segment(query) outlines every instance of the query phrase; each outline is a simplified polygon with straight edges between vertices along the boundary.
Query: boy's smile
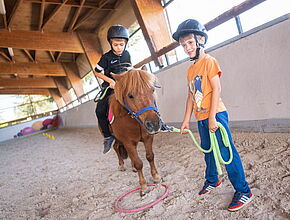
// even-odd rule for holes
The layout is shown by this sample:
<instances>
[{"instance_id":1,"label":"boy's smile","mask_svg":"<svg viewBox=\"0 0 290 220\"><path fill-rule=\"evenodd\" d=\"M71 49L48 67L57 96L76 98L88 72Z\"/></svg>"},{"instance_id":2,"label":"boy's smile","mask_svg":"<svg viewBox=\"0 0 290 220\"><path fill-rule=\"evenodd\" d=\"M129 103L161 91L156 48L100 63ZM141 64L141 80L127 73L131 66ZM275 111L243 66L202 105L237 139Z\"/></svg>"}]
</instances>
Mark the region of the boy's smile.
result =
<instances>
[{"instance_id":1,"label":"boy's smile","mask_svg":"<svg viewBox=\"0 0 290 220\"><path fill-rule=\"evenodd\" d=\"M187 55L191 58L195 57L196 53L196 49L197 49L196 45L196 41L195 40L194 35L190 34L191 35L188 35L184 37L180 38L180 43L184 50Z\"/></svg>"}]
</instances>

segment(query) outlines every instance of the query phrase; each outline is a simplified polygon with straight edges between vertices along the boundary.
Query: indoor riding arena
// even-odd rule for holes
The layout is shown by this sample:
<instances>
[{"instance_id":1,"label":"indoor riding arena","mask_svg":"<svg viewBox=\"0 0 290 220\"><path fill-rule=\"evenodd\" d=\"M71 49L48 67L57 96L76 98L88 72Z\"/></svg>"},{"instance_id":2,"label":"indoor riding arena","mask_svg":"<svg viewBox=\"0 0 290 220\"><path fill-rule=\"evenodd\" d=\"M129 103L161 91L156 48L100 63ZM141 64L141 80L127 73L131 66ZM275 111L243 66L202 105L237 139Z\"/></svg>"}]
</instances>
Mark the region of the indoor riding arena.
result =
<instances>
[{"instance_id":1,"label":"indoor riding arena","mask_svg":"<svg viewBox=\"0 0 290 220\"><path fill-rule=\"evenodd\" d=\"M290 90L290 25L289 2L285 0L250 0L216 1L206 0L202 2L194 0L0 0L0 202L0 220L44 219L49 220L120 220L143 220L194 219L219 220L238 219L281 220L290 219ZM224 163L233 163L229 158L218 158L219 145L215 146L210 154L214 155L220 186L208 193L198 195L205 183L206 157L199 147L201 143L197 121L192 113L190 124L190 132L181 134L180 130L185 116L188 95L187 68L199 62L188 58L185 49L171 37L185 19L197 19L204 25L208 38L204 51L218 61L222 73L220 77L221 91L220 95L229 115L229 126L234 144L242 161L245 177L252 194L252 200L238 211L229 211L228 207L235 193ZM115 25L123 26L128 30L129 38L124 47L130 53L132 66L120 74L114 74L112 79L116 80L114 96L125 116L116 115L109 126L115 137L115 144L109 152L104 154L104 138L95 112L102 99L104 79L100 78L96 69L103 54L115 48L108 37L108 29ZM123 96L123 100L118 100L118 90L129 88L129 83L121 85L122 78L134 70L156 77L147 100L149 104L141 107L129 103L140 94ZM122 142L129 156L122 165L115 150L121 148L120 134L126 134ZM150 114L158 119L157 133L148 131L148 122L144 118ZM160 178L152 170L152 156L145 138L153 139L154 162ZM121 133L114 130L121 117L128 117L128 121L121 129ZM129 142L137 145L137 152L141 160L136 160L133 149ZM131 133L142 134L138 141L131 141ZM142 172L146 181L147 190L142 191ZM137 125L137 129L129 127L132 123ZM139 161L144 165L141 172Z\"/></svg>"}]
</instances>

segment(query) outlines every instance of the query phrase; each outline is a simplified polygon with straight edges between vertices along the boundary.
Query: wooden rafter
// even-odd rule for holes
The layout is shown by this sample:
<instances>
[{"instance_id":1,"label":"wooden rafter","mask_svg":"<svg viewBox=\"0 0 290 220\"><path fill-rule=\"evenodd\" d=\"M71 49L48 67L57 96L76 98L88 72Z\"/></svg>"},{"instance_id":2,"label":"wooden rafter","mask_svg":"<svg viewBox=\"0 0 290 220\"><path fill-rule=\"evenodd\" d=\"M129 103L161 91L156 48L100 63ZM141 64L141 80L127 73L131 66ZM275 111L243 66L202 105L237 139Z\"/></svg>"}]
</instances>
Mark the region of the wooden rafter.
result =
<instances>
[{"instance_id":1,"label":"wooden rafter","mask_svg":"<svg viewBox=\"0 0 290 220\"><path fill-rule=\"evenodd\" d=\"M53 62L56 62L54 55L52 51L49 51L50 57L51 57Z\"/></svg>"},{"instance_id":2,"label":"wooden rafter","mask_svg":"<svg viewBox=\"0 0 290 220\"><path fill-rule=\"evenodd\" d=\"M26 75L49 76L66 76L66 73L63 67L60 63L38 63L26 62L6 63L2 62L1 65L0 72L0 76L3 75L12 74L16 74L20 76L22 75Z\"/></svg>"},{"instance_id":3,"label":"wooden rafter","mask_svg":"<svg viewBox=\"0 0 290 220\"><path fill-rule=\"evenodd\" d=\"M14 6L9 18L7 27L9 28L7 29L10 29L12 24L13 24L13 21L16 16L16 12L23 1L24 0L17 0L17 1Z\"/></svg>"},{"instance_id":4,"label":"wooden rafter","mask_svg":"<svg viewBox=\"0 0 290 220\"><path fill-rule=\"evenodd\" d=\"M6 89L10 89L17 88L15 89L24 88L57 88L57 87L53 79L54 78L16 78L14 79L1 79L0 82L0 87Z\"/></svg>"},{"instance_id":5,"label":"wooden rafter","mask_svg":"<svg viewBox=\"0 0 290 220\"><path fill-rule=\"evenodd\" d=\"M83 5L83 8L89 8L103 10L109 11L114 9L112 8L100 8L99 3L89 2L88 2ZM79 1L75 1L71 0L67 2L66 5L72 7L80 7ZM45 0L46 4L52 4L59 5L63 3L61 0ZM40 3L43 1L41 0L23 0L26 2Z\"/></svg>"},{"instance_id":6,"label":"wooden rafter","mask_svg":"<svg viewBox=\"0 0 290 220\"><path fill-rule=\"evenodd\" d=\"M73 26L73 31L74 31L78 28L87 20L94 14L99 10L97 9L90 9L90 11L84 16L83 16L77 24L75 24L74 28Z\"/></svg>"},{"instance_id":7,"label":"wooden rafter","mask_svg":"<svg viewBox=\"0 0 290 220\"><path fill-rule=\"evenodd\" d=\"M0 55L4 57L6 59L11 62L12 60L7 54L2 51L0 51Z\"/></svg>"},{"instance_id":8,"label":"wooden rafter","mask_svg":"<svg viewBox=\"0 0 290 220\"><path fill-rule=\"evenodd\" d=\"M25 49L23 50L28 57L32 62L35 62L35 60L30 53L29 50Z\"/></svg>"},{"instance_id":9,"label":"wooden rafter","mask_svg":"<svg viewBox=\"0 0 290 220\"><path fill-rule=\"evenodd\" d=\"M50 94L49 90L47 89L0 89L0 94L17 94L34 95L45 95L49 96Z\"/></svg>"},{"instance_id":10,"label":"wooden rafter","mask_svg":"<svg viewBox=\"0 0 290 220\"><path fill-rule=\"evenodd\" d=\"M7 29L8 28L7 23L7 21L6 14L2 14L3 21L5 29Z\"/></svg>"},{"instance_id":11,"label":"wooden rafter","mask_svg":"<svg viewBox=\"0 0 290 220\"><path fill-rule=\"evenodd\" d=\"M0 48L7 48L9 47L14 48L34 50L58 51L63 52L78 53L82 53L84 52L81 44L77 35L73 33L55 32L44 32L42 33L38 31L14 31L0 30Z\"/></svg>"},{"instance_id":12,"label":"wooden rafter","mask_svg":"<svg viewBox=\"0 0 290 220\"><path fill-rule=\"evenodd\" d=\"M69 26L68 31L72 31L75 24L78 18L83 6L85 2L85 0L81 0L80 7L77 8L75 13Z\"/></svg>"},{"instance_id":13,"label":"wooden rafter","mask_svg":"<svg viewBox=\"0 0 290 220\"><path fill-rule=\"evenodd\" d=\"M40 13L39 18L40 16L39 21L38 29L41 30L41 28L43 24L44 11L45 7L45 0L42 0L41 4Z\"/></svg>"},{"instance_id":14,"label":"wooden rafter","mask_svg":"<svg viewBox=\"0 0 290 220\"><path fill-rule=\"evenodd\" d=\"M61 56L62 52L58 52L57 56L56 57L56 62L58 62Z\"/></svg>"},{"instance_id":15,"label":"wooden rafter","mask_svg":"<svg viewBox=\"0 0 290 220\"><path fill-rule=\"evenodd\" d=\"M45 29L44 28L49 22L61 9L66 3L68 0L64 0L62 4L56 6L56 7L48 17L46 18L41 27L41 29Z\"/></svg>"}]
</instances>

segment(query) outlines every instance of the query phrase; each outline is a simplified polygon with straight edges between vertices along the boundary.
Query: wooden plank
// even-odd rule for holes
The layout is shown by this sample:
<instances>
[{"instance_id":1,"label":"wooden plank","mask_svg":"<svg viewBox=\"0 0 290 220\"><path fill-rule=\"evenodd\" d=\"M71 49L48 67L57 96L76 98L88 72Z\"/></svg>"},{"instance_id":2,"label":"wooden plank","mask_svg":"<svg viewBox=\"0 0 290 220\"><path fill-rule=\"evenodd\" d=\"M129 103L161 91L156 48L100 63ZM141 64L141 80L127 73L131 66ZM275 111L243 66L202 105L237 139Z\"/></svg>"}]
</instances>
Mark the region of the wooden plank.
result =
<instances>
[{"instance_id":1,"label":"wooden plank","mask_svg":"<svg viewBox=\"0 0 290 220\"><path fill-rule=\"evenodd\" d=\"M63 63L63 66L66 72L68 78L77 96L77 97L81 97L84 94L83 83L79 73L78 68L76 64L77 63Z\"/></svg>"},{"instance_id":2,"label":"wooden plank","mask_svg":"<svg viewBox=\"0 0 290 220\"><path fill-rule=\"evenodd\" d=\"M68 31L72 31L75 24L79 16L83 6L85 2L85 0L81 0L80 7L77 8L72 19L68 29Z\"/></svg>"},{"instance_id":3,"label":"wooden plank","mask_svg":"<svg viewBox=\"0 0 290 220\"><path fill-rule=\"evenodd\" d=\"M13 21L16 15L16 13L19 7L23 1L24 0L17 0L10 15L8 22L8 29L10 29L12 24L13 24Z\"/></svg>"},{"instance_id":4,"label":"wooden plank","mask_svg":"<svg viewBox=\"0 0 290 220\"><path fill-rule=\"evenodd\" d=\"M82 17L78 23L73 27L73 31L74 31L78 28L86 21L94 14L99 10L97 9L90 9L90 10L86 15Z\"/></svg>"},{"instance_id":5,"label":"wooden plank","mask_svg":"<svg viewBox=\"0 0 290 220\"><path fill-rule=\"evenodd\" d=\"M43 24L44 11L45 7L45 0L42 0L41 5L39 19L38 29L41 30L41 28Z\"/></svg>"},{"instance_id":6,"label":"wooden plank","mask_svg":"<svg viewBox=\"0 0 290 220\"><path fill-rule=\"evenodd\" d=\"M66 3L68 0L63 0L63 3L59 5L56 6L56 7L46 19L45 17L45 20L42 25L41 29L44 29L45 27L49 22L50 21L51 21L53 17L57 14Z\"/></svg>"},{"instance_id":7,"label":"wooden plank","mask_svg":"<svg viewBox=\"0 0 290 220\"><path fill-rule=\"evenodd\" d=\"M97 9L105 11L115 10L112 8L100 8L99 5L98 1L94 1L96 2L88 2L83 5L84 8L88 8ZM80 7L80 5L79 1L70 0L70 1L66 3L66 6L75 7ZM52 4L59 5L63 3L62 0L45 0L46 2L46 4ZM43 1L41 0L22 0L25 2L41 3ZM121 0L117 0L119 1Z\"/></svg>"},{"instance_id":8,"label":"wooden plank","mask_svg":"<svg viewBox=\"0 0 290 220\"><path fill-rule=\"evenodd\" d=\"M53 98L58 108L60 108L64 107L64 103L60 95L58 90L56 89L49 89L50 94Z\"/></svg>"},{"instance_id":9,"label":"wooden plank","mask_svg":"<svg viewBox=\"0 0 290 220\"><path fill-rule=\"evenodd\" d=\"M54 55L52 51L49 51L50 57L51 57L53 62L56 62Z\"/></svg>"},{"instance_id":10,"label":"wooden plank","mask_svg":"<svg viewBox=\"0 0 290 220\"><path fill-rule=\"evenodd\" d=\"M51 78L35 78L37 79L31 78L16 78L14 79L1 79L0 82L0 89L4 89L15 88L19 89L22 88L57 88L57 87L53 79Z\"/></svg>"},{"instance_id":11,"label":"wooden plank","mask_svg":"<svg viewBox=\"0 0 290 220\"><path fill-rule=\"evenodd\" d=\"M24 51L25 53L32 62L35 62L34 58L32 56L28 50L24 49ZM1 74L1 73L0 72L0 74Z\"/></svg>"},{"instance_id":12,"label":"wooden plank","mask_svg":"<svg viewBox=\"0 0 290 220\"><path fill-rule=\"evenodd\" d=\"M12 60L7 54L2 51L0 51L0 55L2 56L7 60L11 62Z\"/></svg>"},{"instance_id":13,"label":"wooden plank","mask_svg":"<svg viewBox=\"0 0 290 220\"><path fill-rule=\"evenodd\" d=\"M58 63L34 63L28 62L30 63L1 63L0 74L1 75L7 74L28 75L50 76L66 76L66 73L62 65Z\"/></svg>"},{"instance_id":14,"label":"wooden plank","mask_svg":"<svg viewBox=\"0 0 290 220\"><path fill-rule=\"evenodd\" d=\"M90 65L93 71L96 66L102 55L102 50L98 39L97 34L85 33L78 33L79 38L82 45L84 49L85 53Z\"/></svg>"},{"instance_id":15,"label":"wooden plank","mask_svg":"<svg viewBox=\"0 0 290 220\"><path fill-rule=\"evenodd\" d=\"M68 104L72 102L72 99L68 89L65 85L66 83L65 84L64 79L56 78L55 80L55 84L56 84L59 91L65 103Z\"/></svg>"},{"instance_id":16,"label":"wooden plank","mask_svg":"<svg viewBox=\"0 0 290 220\"><path fill-rule=\"evenodd\" d=\"M5 48L9 48L7 47L22 49L35 50L58 51L62 52L79 53L84 53L83 49L78 37L76 33L52 32L44 32L42 33L38 31L27 31L13 30L15 31L0 30L0 47Z\"/></svg>"},{"instance_id":17,"label":"wooden plank","mask_svg":"<svg viewBox=\"0 0 290 220\"><path fill-rule=\"evenodd\" d=\"M45 95L49 96L50 94L49 90L47 89L0 89L0 94L16 94L21 95L19 94L26 95Z\"/></svg>"},{"instance_id":18,"label":"wooden plank","mask_svg":"<svg viewBox=\"0 0 290 220\"><path fill-rule=\"evenodd\" d=\"M156 65L161 67L162 65L161 58L159 61L156 52L164 46L172 42L171 36L164 14L164 10L160 3L160 0L131 0L131 4L133 8L134 12L142 31L152 57Z\"/></svg>"}]
</instances>

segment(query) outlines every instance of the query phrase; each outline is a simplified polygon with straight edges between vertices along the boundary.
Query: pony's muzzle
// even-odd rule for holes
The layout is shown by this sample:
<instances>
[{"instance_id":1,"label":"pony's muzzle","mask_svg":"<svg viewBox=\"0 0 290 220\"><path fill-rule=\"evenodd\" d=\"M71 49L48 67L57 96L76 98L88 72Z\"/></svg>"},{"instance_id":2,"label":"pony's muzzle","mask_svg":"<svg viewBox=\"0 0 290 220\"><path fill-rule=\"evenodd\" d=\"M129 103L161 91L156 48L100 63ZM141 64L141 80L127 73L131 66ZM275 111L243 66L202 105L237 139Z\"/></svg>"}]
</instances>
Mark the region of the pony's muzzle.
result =
<instances>
[{"instance_id":1,"label":"pony's muzzle","mask_svg":"<svg viewBox=\"0 0 290 220\"><path fill-rule=\"evenodd\" d=\"M159 132L161 127L161 123L159 119L155 120L157 119L147 119L144 123L144 125L148 133L152 135L157 133Z\"/></svg>"}]
</instances>

